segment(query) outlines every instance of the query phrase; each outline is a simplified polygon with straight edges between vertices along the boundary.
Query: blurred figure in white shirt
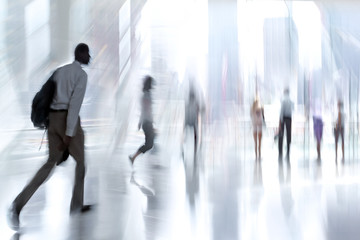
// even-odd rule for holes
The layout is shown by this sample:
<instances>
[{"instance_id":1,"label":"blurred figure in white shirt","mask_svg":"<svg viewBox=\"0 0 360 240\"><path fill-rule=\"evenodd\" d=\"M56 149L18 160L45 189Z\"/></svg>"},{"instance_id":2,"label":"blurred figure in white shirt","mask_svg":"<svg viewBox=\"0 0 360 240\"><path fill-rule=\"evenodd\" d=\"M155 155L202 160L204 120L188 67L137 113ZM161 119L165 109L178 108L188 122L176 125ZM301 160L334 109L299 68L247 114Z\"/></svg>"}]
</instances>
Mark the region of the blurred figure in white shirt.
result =
<instances>
[{"instance_id":1,"label":"blurred figure in white shirt","mask_svg":"<svg viewBox=\"0 0 360 240\"><path fill-rule=\"evenodd\" d=\"M286 156L288 160L290 156L291 132L292 122L292 113L294 108L294 104L291 100L289 94L289 90L287 87L284 91L284 97L281 104L281 108L279 126L279 140L278 144L279 150L279 158L282 158L283 154L283 143L284 131L286 127L287 150L287 152Z\"/></svg>"}]
</instances>

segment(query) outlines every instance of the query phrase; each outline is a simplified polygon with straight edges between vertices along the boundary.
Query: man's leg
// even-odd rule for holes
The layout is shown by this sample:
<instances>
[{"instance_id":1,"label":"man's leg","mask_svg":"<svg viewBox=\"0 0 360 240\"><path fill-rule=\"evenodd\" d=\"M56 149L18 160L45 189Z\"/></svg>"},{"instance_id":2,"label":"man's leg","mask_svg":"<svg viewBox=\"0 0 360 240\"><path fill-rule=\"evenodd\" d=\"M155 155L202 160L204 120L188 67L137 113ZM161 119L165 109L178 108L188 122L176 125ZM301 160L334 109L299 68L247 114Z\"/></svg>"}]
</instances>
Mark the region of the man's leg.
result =
<instances>
[{"instance_id":1,"label":"man's leg","mask_svg":"<svg viewBox=\"0 0 360 240\"><path fill-rule=\"evenodd\" d=\"M47 162L41 167L30 182L21 192L16 198L13 202L12 205L8 214L8 221L9 225L13 230L17 230L18 229L20 224L19 217L21 210L30 199L43 182L46 180L54 166L56 162L57 161L53 161L53 159L49 158Z\"/></svg>"},{"instance_id":2,"label":"man's leg","mask_svg":"<svg viewBox=\"0 0 360 240\"><path fill-rule=\"evenodd\" d=\"M337 162L337 151L338 145L337 147L338 143L339 131L337 128L333 131L335 131L335 159Z\"/></svg>"},{"instance_id":3,"label":"man's leg","mask_svg":"<svg viewBox=\"0 0 360 240\"><path fill-rule=\"evenodd\" d=\"M291 127L292 123L292 120L290 119L286 119L285 121L286 125L287 139L287 157L291 156L290 155L290 149L291 141L291 137L292 129L291 131L292 125Z\"/></svg>"},{"instance_id":4,"label":"man's leg","mask_svg":"<svg viewBox=\"0 0 360 240\"><path fill-rule=\"evenodd\" d=\"M257 159L258 154L257 156L257 132L255 129L253 132L253 136L255 148L255 156Z\"/></svg>"},{"instance_id":5,"label":"man's leg","mask_svg":"<svg viewBox=\"0 0 360 240\"><path fill-rule=\"evenodd\" d=\"M84 188L85 169L84 148L84 133L81 127L80 122L80 118L78 121L76 134L70 142L69 148L69 152L71 156L75 159L76 163L75 175L75 179L72 197L70 209L71 212L79 211L83 208Z\"/></svg>"},{"instance_id":6,"label":"man's leg","mask_svg":"<svg viewBox=\"0 0 360 240\"><path fill-rule=\"evenodd\" d=\"M143 124L143 128L145 136L145 143L141 148L140 146L139 152L144 153L149 150L153 147L154 139L155 136L153 127L152 123L148 122L147 122Z\"/></svg>"},{"instance_id":7,"label":"man's leg","mask_svg":"<svg viewBox=\"0 0 360 240\"><path fill-rule=\"evenodd\" d=\"M23 208L36 191L41 185L48 177L56 163L62 156L62 152L58 151L57 147L62 141L61 136L57 134L57 130L59 123L55 121L51 121L48 132L49 148L49 157L47 161L38 171L33 178L20 193L13 202L11 212L16 217L12 219L14 225L16 225L14 221L18 221L18 216Z\"/></svg>"},{"instance_id":8,"label":"man's leg","mask_svg":"<svg viewBox=\"0 0 360 240\"><path fill-rule=\"evenodd\" d=\"M56 162L56 160L49 158L47 162L40 168L33 178L29 183L16 198L14 201L14 205L17 212L19 213L35 192L40 186L47 178L51 172Z\"/></svg>"},{"instance_id":9,"label":"man's leg","mask_svg":"<svg viewBox=\"0 0 360 240\"><path fill-rule=\"evenodd\" d=\"M279 157L282 157L283 144L284 128L284 120L283 120L280 125L279 136L278 149L279 147Z\"/></svg>"},{"instance_id":10,"label":"man's leg","mask_svg":"<svg viewBox=\"0 0 360 240\"><path fill-rule=\"evenodd\" d=\"M341 131L342 145L342 161L344 161L344 129L342 126Z\"/></svg>"},{"instance_id":11,"label":"man's leg","mask_svg":"<svg viewBox=\"0 0 360 240\"><path fill-rule=\"evenodd\" d=\"M188 126L186 122L184 122L184 126L181 140L181 152L183 160L184 158L184 149L185 139L187 136L187 130Z\"/></svg>"},{"instance_id":12,"label":"man's leg","mask_svg":"<svg viewBox=\"0 0 360 240\"><path fill-rule=\"evenodd\" d=\"M198 136L197 126L195 125L193 126L194 134L194 156L197 154Z\"/></svg>"},{"instance_id":13,"label":"man's leg","mask_svg":"<svg viewBox=\"0 0 360 240\"><path fill-rule=\"evenodd\" d=\"M259 131L258 136L258 146L259 160L261 159L261 147L262 135L262 131Z\"/></svg>"},{"instance_id":14,"label":"man's leg","mask_svg":"<svg viewBox=\"0 0 360 240\"><path fill-rule=\"evenodd\" d=\"M136 158L142 153L144 153L149 150L153 147L155 135L152 123L150 122L145 122L142 126L145 136L145 144L140 147L135 154L129 156L129 158L132 164L133 164Z\"/></svg>"}]
</instances>

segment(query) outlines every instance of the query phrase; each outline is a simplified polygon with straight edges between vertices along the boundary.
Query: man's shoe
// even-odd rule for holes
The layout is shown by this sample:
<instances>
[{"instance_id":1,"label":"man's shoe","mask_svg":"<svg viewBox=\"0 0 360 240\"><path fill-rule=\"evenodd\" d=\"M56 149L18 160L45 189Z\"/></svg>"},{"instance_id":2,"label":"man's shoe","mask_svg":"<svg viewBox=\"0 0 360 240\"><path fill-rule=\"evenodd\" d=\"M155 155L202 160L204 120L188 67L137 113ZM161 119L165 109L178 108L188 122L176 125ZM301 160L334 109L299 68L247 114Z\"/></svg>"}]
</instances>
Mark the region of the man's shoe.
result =
<instances>
[{"instance_id":1,"label":"man's shoe","mask_svg":"<svg viewBox=\"0 0 360 240\"><path fill-rule=\"evenodd\" d=\"M84 213L90 211L92 209L92 205L83 205L83 207L81 209L81 213Z\"/></svg>"},{"instance_id":2,"label":"man's shoe","mask_svg":"<svg viewBox=\"0 0 360 240\"><path fill-rule=\"evenodd\" d=\"M13 230L17 231L19 228L20 223L19 220L19 214L16 210L14 205L12 205L9 210L7 218L9 227Z\"/></svg>"},{"instance_id":3,"label":"man's shoe","mask_svg":"<svg viewBox=\"0 0 360 240\"><path fill-rule=\"evenodd\" d=\"M84 205L80 208L78 208L70 210L70 215L74 215L79 213L83 213L87 212L91 210L93 205Z\"/></svg>"},{"instance_id":4,"label":"man's shoe","mask_svg":"<svg viewBox=\"0 0 360 240\"><path fill-rule=\"evenodd\" d=\"M134 161L132 156L130 154L128 157L131 164L133 166Z\"/></svg>"}]
</instances>

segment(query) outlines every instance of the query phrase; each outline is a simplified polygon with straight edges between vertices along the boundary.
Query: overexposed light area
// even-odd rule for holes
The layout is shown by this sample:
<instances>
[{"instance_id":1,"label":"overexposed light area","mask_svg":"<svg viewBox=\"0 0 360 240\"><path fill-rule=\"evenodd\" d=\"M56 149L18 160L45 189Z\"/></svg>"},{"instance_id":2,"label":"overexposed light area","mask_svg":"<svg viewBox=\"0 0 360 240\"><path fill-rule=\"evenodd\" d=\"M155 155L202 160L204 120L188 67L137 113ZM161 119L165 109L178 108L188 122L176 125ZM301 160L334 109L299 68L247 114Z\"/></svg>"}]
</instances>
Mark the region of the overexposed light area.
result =
<instances>
[{"instance_id":1,"label":"overexposed light area","mask_svg":"<svg viewBox=\"0 0 360 240\"><path fill-rule=\"evenodd\" d=\"M238 1L238 29L240 52L240 57L243 68L244 79L248 79L255 75L258 77L262 77L264 73L263 71L264 67L264 37L263 28L265 19L278 18L283 18L288 17L288 10L285 3L281 1L256 1L252 2L244 1Z\"/></svg>"},{"instance_id":2,"label":"overexposed light area","mask_svg":"<svg viewBox=\"0 0 360 240\"><path fill-rule=\"evenodd\" d=\"M50 52L50 27L48 23L41 28L37 31L29 36L26 40L26 45L28 46L26 49L27 69L29 74L33 71L48 59Z\"/></svg>"},{"instance_id":3,"label":"overexposed light area","mask_svg":"<svg viewBox=\"0 0 360 240\"><path fill-rule=\"evenodd\" d=\"M130 26L130 2L131 1L127 0L122 6L119 11L119 28L120 40L124 34L125 36L125 34Z\"/></svg>"},{"instance_id":4,"label":"overexposed light area","mask_svg":"<svg viewBox=\"0 0 360 240\"><path fill-rule=\"evenodd\" d=\"M37 30L49 22L49 17L50 5L49 0L34 0L25 7L25 17L26 31L26 35L28 36L32 34Z\"/></svg>"},{"instance_id":5,"label":"overexposed light area","mask_svg":"<svg viewBox=\"0 0 360 240\"><path fill-rule=\"evenodd\" d=\"M5 1L0 1L0 22L6 21L5 20L7 12L7 2ZM0 24L0 55L1 57L1 48L2 50L5 46L4 41L6 40L4 39L5 33L5 28L4 24Z\"/></svg>"},{"instance_id":6,"label":"overexposed light area","mask_svg":"<svg viewBox=\"0 0 360 240\"><path fill-rule=\"evenodd\" d=\"M321 21L321 16L320 12L318 8L314 2L302 1L293 2L293 19L296 25L298 33L299 43L299 62L302 66L311 70L317 69L322 66L321 59L322 54L321 39L322 28Z\"/></svg>"},{"instance_id":7,"label":"overexposed light area","mask_svg":"<svg viewBox=\"0 0 360 240\"><path fill-rule=\"evenodd\" d=\"M143 43L142 48L149 47L141 52L150 51L146 56L151 56L151 59L158 59L165 62L166 72L176 73L176 77L181 85L184 80L186 81L190 78L198 79L199 85L205 85L202 81L206 80L207 71L206 58L208 50L208 4L206 0L188 0L179 2L175 1L153 0L147 2L142 12L141 22L139 29L143 36ZM146 59L146 65L148 69L154 67L150 61ZM153 49L158 47L155 53Z\"/></svg>"},{"instance_id":8,"label":"overexposed light area","mask_svg":"<svg viewBox=\"0 0 360 240\"><path fill-rule=\"evenodd\" d=\"M119 40L120 38L119 47L119 64L120 78L120 82L121 82L128 72L131 64L131 35L130 14L130 1L126 1L120 9L119 12Z\"/></svg>"},{"instance_id":9,"label":"overexposed light area","mask_svg":"<svg viewBox=\"0 0 360 240\"><path fill-rule=\"evenodd\" d=\"M50 53L50 34L49 17L50 5L49 0L34 0L25 7L25 19L26 43L27 46L26 51L26 61L28 74L29 74L38 67L45 61L46 61Z\"/></svg>"},{"instance_id":10,"label":"overexposed light area","mask_svg":"<svg viewBox=\"0 0 360 240\"><path fill-rule=\"evenodd\" d=\"M180 75L179 80L194 78L196 80L198 87L201 87L202 91L204 91L206 83L207 70L206 65L207 64L206 57L208 53L208 4L206 0L195 1L189 0L188 1L187 7L184 13L184 19L182 22L180 37L181 36L179 45L181 46L180 52L184 53L184 57L183 62L185 62L182 69L179 69L181 74ZM183 69L185 72L182 72Z\"/></svg>"}]
</instances>

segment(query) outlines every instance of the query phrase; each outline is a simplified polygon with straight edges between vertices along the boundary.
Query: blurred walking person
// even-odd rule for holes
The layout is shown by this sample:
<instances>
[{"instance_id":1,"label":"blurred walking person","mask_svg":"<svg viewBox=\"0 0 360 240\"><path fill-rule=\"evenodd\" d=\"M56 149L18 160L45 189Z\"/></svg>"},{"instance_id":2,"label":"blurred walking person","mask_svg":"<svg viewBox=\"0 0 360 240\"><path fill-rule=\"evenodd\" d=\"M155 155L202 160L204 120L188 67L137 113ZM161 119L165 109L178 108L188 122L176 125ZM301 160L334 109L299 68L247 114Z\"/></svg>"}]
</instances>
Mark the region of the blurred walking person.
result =
<instances>
[{"instance_id":1,"label":"blurred walking person","mask_svg":"<svg viewBox=\"0 0 360 240\"><path fill-rule=\"evenodd\" d=\"M345 115L343 109L343 102L340 100L339 100L337 105L338 109L338 112L336 121L334 129L335 141L335 146L336 162L337 160L337 152L339 135L341 136L342 142L342 161L344 161L344 133L345 119Z\"/></svg>"},{"instance_id":2,"label":"blurred walking person","mask_svg":"<svg viewBox=\"0 0 360 240\"><path fill-rule=\"evenodd\" d=\"M321 104L320 100L317 100L315 103L313 115L313 122L314 134L316 139L317 145L317 160L321 160L321 143L323 132L323 123L321 109Z\"/></svg>"},{"instance_id":3,"label":"blurred walking person","mask_svg":"<svg viewBox=\"0 0 360 240\"><path fill-rule=\"evenodd\" d=\"M283 153L283 143L284 131L286 127L287 152L286 157L288 160L290 156L291 132L292 120L292 112L294 108L294 105L290 98L289 94L289 90L287 87L284 91L284 97L281 104L280 118L279 125L279 140L278 144L279 152L279 158L282 159Z\"/></svg>"},{"instance_id":4,"label":"blurred walking person","mask_svg":"<svg viewBox=\"0 0 360 240\"><path fill-rule=\"evenodd\" d=\"M141 101L141 114L140 119L138 125L138 129L142 128L144 132L145 136L145 144L140 147L135 153L129 156L129 160L133 166L135 160L141 153L145 153L153 147L154 143L155 134L153 126L152 102L152 99L150 90L152 89L153 79L151 76L145 76L143 84L143 95Z\"/></svg>"},{"instance_id":5,"label":"blurred walking person","mask_svg":"<svg viewBox=\"0 0 360 240\"><path fill-rule=\"evenodd\" d=\"M183 131L182 144L184 144L184 140L187 134L187 129L188 129L192 130L194 138L194 157L196 157L198 145L199 137L199 128L198 128L201 109L200 103L198 98L195 93L194 87L192 86L191 85L189 92L188 98L186 99L185 108L185 116L184 127Z\"/></svg>"},{"instance_id":6,"label":"blurred walking person","mask_svg":"<svg viewBox=\"0 0 360 240\"><path fill-rule=\"evenodd\" d=\"M253 135L255 146L255 153L256 159L261 159L261 150L262 130L265 122L264 113L264 109L260 102L260 100L258 96L256 96L251 108L250 114L253 128Z\"/></svg>"},{"instance_id":7,"label":"blurred walking person","mask_svg":"<svg viewBox=\"0 0 360 240\"><path fill-rule=\"evenodd\" d=\"M86 90L87 80L87 74L81 67L82 64L87 65L90 61L89 47L83 43L79 43L75 49L75 59L73 63L64 66L57 69L54 78L56 84L56 88L53 100L50 106L48 135L49 147L49 157L47 161L38 171L33 178L16 198L13 202L8 214L8 218L9 226L16 231L20 226L19 217L22 209L40 186L48 177L56 163L61 162L65 150L67 149L76 162L75 179L70 209L70 213L82 212L90 210L91 205L83 205L85 168L84 149L84 133L81 124L79 114Z\"/></svg>"}]
</instances>

